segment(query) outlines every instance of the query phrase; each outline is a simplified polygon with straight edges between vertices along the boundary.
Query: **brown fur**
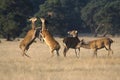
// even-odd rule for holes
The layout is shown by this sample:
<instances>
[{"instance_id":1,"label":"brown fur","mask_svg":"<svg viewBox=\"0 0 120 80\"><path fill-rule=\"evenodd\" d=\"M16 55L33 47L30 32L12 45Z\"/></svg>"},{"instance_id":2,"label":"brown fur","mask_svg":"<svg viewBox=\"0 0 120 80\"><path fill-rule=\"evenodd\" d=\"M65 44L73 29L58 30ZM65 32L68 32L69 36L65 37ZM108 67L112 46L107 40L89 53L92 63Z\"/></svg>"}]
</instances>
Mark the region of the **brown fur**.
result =
<instances>
[{"instance_id":1,"label":"brown fur","mask_svg":"<svg viewBox=\"0 0 120 80\"><path fill-rule=\"evenodd\" d=\"M57 53L57 56L59 56L59 52L60 46L59 44L53 37L46 28L45 21L45 19L43 18L41 18L42 26L42 30L41 34L44 40L49 47L50 48L50 52L52 55L53 57L53 53L55 49Z\"/></svg>"},{"instance_id":2,"label":"brown fur","mask_svg":"<svg viewBox=\"0 0 120 80\"><path fill-rule=\"evenodd\" d=\"M23 53L22 52L23 57L24 55L28 57L29 57L26 53L28 50L30 46L33 42L35 39L35 32L36 34L35 25L34 23L37 19L38 18L34 18L34 17L28 20L32 21L32 29L28 31L28 32L24 38L21 42L19 48L20 46L20 50L21 48Z\"/></svg>"},{"instance_id":3,"label":"brown fur","mask_svg":"<svg viewBox=\"0 0 120 80\"><path fill-rule=\"evenodd\" d=\"M111 52L113 55L113 52L111 48L111 44L113 43L113 40L109 38L100 38L102 39L98 39L96 40L90 41L87 43L84 42L84 40L81 40L80 46L87 49L93 49L94 51L94 55L97 56L97 50L104 48L107 50L108 50L108 54L109 56Z\"/></svg>"}]
</instances>

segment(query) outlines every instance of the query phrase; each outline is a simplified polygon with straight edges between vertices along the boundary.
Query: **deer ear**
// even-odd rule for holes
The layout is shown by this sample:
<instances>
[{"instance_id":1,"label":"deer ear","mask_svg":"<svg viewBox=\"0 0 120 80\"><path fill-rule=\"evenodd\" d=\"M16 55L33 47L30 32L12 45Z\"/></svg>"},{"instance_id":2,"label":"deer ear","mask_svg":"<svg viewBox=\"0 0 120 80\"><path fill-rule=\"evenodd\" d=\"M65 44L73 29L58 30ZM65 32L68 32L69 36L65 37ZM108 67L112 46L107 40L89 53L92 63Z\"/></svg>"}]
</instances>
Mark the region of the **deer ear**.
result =
<instances>
[{"instance_id":1,"label":"deer ear","mask_svg":"<svg viewBox=\"0 0 120 80\"><path fill-rule=\"evenodd\" d=\"M35 17L33 17L28 20L31 21L33 20L36 21L38 19Z\"/></svg>"},{"instance_id":2,"label":"deer ear","mask_svg":"<svg viewBox=\"0 0 120 80\"><path fill-rule=\"evenodd\" d=\"M76 33L79 31L75 30L75 34Z\"/></svg>"},{"instance_id":3,"label":"deer ear","mask_svg":"<svg viewBox=\"0 0 120 80\"><path fill-rule=\"evenodd\" d=\"M68 31L67 33L69 34L71 32Z\"/></svg>"},{"instance_id":4,"label":"deer ear","mask_svg":"<svg viewBox=\"0 0 120 80\"><path fill-rule=\"evenodd\" d=\"M35 18L34 16L35 22L37 20L36 16Z\"/></svg>"},{"instance_id":5,"label":"deer ear","mask_svg":"<svg viewBox=\"0 0 120 80\"><path fill-rule=\"evenodd\" d=\"M31 17L30 19L27 20L30 21L31 21Z\"/></svg>"}]
</instances>

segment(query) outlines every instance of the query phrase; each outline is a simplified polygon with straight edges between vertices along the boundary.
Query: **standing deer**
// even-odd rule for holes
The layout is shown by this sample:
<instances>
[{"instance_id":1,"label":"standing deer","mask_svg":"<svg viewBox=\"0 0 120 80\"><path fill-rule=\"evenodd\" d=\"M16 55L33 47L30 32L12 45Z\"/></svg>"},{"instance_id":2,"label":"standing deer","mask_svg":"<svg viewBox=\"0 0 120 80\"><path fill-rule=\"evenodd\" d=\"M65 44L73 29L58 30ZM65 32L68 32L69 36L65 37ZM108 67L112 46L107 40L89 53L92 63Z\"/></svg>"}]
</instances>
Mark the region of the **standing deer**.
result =
<instances>
[{"instance_id":1,"label":"standing deer","mask_svg":"<svg viewBox=\"0 0 120 80\"><path fill-rule=\"evenodd\" d=\"M63 53L65 58L66 56L66 54L70 47L71 48L75 49L76 58L77 57L79 57L80 51L80 46L79 45L80 41L78 37L78 32L75 30L71 30L73 31L70 31L67 33L73 37L65 37L63 40L64 46L64 50ZM77 49L79 50L79 53L77 54L76 48Z\"/></svg>"},{"instance_id":2,"label":"standing deer","mask_svg":"<svg viewBox=\"0 0 120 80\"><path fill-rule=\"evenodd\" d=\"M59 44L53 37L49 32L46 27L45 20L44 18L40 18L40 19L42 23L42 28L41 35L43 38L45 42L49 47L50 49L50 53L51 53L53 57L54 53L53 55L54 49L57 53L57 56L59 56L59 52L60 46Z\"/></svg>"},{"instance_id":3,"label":"standing deer","mask_svg":"<svg viewBox=\"0 0 120 80\"><path fill-rule=\"evenodd\" d=\"M24 55L28 57L31 57L26 54L26 53L28 50L31 44L32 44L36 37L35 36L36 32L35 25L35 21L38 19L35 17L33 17L28 20L32 22L32 29L29 30L24 38L21 42L19 46L23 53L22 52L23 57Z\"/></svg>"},{"instance_id":4,"label":"standing deer","mask_svg":"<svg viewBox=\"0 0 120 80\"><path fill-rule=\"evenodd\" d=\"M97 56L97 50L104 48L108 51L108 56L109 56L111 52L113 55L113 52L111 48L111 44L113 43L113 40L109 38L100 38L102 39L93 40L86 43L83 39L81 40L80 45L82 47L88 49L93 49L94 51L94 56L98 57Z\"/></svg>"}]
</instances>

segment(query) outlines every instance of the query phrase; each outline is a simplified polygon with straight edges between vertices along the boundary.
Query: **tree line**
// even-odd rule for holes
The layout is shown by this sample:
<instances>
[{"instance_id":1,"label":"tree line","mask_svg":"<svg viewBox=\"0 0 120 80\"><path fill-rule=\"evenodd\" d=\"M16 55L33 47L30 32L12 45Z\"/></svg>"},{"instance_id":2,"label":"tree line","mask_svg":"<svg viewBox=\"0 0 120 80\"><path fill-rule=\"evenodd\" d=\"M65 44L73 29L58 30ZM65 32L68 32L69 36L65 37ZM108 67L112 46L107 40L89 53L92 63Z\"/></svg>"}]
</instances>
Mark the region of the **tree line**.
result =
<instances>
[{"instance_id":1,"label":"tree line","mask_svg":"<svg viewBox=\"0 0 120 80\"><path fill-rule=\"evenodd\" d=\"M120 1L118 0L0 0L0 37L5 38L8 40L14 39L17 37L24 37L26 33L31 27L30 22L29 23L28 19L34 16L38 18L43 17L45 17L47 20L47 27L53 35L56 35L65 36L67 31L69 30L76 29L80 32L83 33L94 33L96 37L98 33L99 34L103 34L104 36L107 34L115 35L118 34L119 36L120 32L120 22L119 24L120 18ZM41 24L41 22L37 20L36 25L38 28Z\"/></svg>"}]
</instances>

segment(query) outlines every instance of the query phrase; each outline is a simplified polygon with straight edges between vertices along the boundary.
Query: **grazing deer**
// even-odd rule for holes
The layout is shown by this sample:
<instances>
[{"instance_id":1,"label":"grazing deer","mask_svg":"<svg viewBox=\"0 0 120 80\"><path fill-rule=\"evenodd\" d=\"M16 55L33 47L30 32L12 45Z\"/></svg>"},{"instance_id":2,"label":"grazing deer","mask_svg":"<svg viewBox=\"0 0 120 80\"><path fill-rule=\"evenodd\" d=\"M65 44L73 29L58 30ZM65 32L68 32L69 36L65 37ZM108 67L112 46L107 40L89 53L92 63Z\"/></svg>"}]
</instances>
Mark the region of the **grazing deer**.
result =
<instances>
[{"instance_id":1,"label":"grazing deer","mask_svg":"<svg viewBox=\"0 0 120 80\"><path fill-rule=\"evenodd\" d=\"M76 58L77 57L79 57L80 51L80 46L79 45L80 41L78 37L78 32L75 30L71 30L73 31L70 31L67 33L73 37L65 37L63 40L64 46L64 50L63 53L65 58L66 56L66 54L70 47L71 48L75 49ZM79 53L77 54L76 48L77 49L79 50Z\"/></svg>"},{"instance_id":2,"label":"grazing deer","mask_svg":"<svg viewBox=\"0 0 120 80\"><path fill-rule=\"evenodd\" d=\"M40 18L40 19L42 23L42 28L41 35L43 38L45 42L49 47L50 48L50 52L52 55L53 57L53 53L55 49L57 53L57 56L59 56L59 52L60 46L59 44L53 37L49 32L46 27L45 20L44 18Z\"/></svg>"},{"instance_id":3,"label":"grazing deer","mask_svg":"<svg viewBox=\"0 0 120 80\"><path fill-rule=\"evenodd\" d=\"M23 53L22 52L23 57L24 55L28 57L31 57L26 54L26 53L28 50L31 44L32 44L36 37L35 36L36 32L35 25L35 21L38 19L35 17L31 18L28 20L32 22L32 29L29 30L24 38L21 42L19 48L20 46L20 50L21 48Z\"/></svg>"},{"instance_id":4,"label":"grazing deer","mask_svg":"<svg viewBox=\"0 0 120 80\"><path fill-rule=\"evenodd\" d=\"M109 38L103 38L99 39L87 42L88 43L84 42L83 38L82 41L81 39L80 46L87 49L93 49L94 51L94 56L98 57L97 56L97 50L104 48L108 51L108 56L109 56L111 52L113 55L113 52L111 48L111 44L113 43L113 40Z\"/></svg>"}]
</instances>

